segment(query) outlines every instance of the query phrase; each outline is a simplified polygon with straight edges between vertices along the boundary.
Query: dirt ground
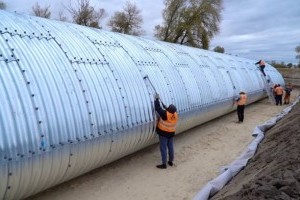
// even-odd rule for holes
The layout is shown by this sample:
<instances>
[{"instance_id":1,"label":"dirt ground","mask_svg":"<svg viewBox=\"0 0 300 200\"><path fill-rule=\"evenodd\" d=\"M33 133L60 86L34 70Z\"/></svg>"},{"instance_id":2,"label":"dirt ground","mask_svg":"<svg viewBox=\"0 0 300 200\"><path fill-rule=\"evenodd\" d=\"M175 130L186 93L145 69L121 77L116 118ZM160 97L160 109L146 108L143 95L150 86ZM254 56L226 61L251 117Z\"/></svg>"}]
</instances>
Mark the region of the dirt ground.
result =
<instances>
[{"instance_id":1,"label":"dirt ground","mask_svg":"<svg viewBox=\"0 0 300 200\"><path fill-rule=\"evenodd\" d=\"M263 123L281 111L288 105L279 106L271 105L267 99L263 100L247 106L245 110L245 121L241 124L236 124L237 118L236 112L220 117L202 125L180 134L175 137L175 166L163 170L155 168L156 164L160 164L160 157L159 148L157 144L79 177L70 181L57 186L30 198L30 199L47 200L59 199L70 200L120 200L118 199L127 200L190 200L197 194L206 183L219 175L221 166L229 164L239 156L253 139L251 134L255 126ZM270 155L266 155L267 159L262 156L267 153L259 153L250 163L254 171L248 174L245 172L240 173L239 176L243 174L247 179L243 180L245 184L251 181L252 185L246 185L244 189L250 193L252 187L258 187L262 191L266 190L264 186L267 179L272 181L272 185L283 191L288 190L294 191L293 187L289 187L292 183L299 184L299 162L299 157L296 153L297 148L296 145L299 140L296 136L287 137L289 135L294 135L297 131L289 131L288 127L282 128L278 125L273 130L284 130L285 137L276 132L272 142L267 143L261 146L267 148L273 148ZM273 164L273 171L278 168L279 173L283 166L290 170L276 175L274 171L269 172L270 175L261 176L263 180L252 181L253 178L266 168L265 164ZM296 117L289 117L289 120L286 119L281 121L291 124L299 130L299 117L296 124ZM276 164L275 160L281 151L288 154L285 156L281 156L280 165ZM292 92L292 100L299 94L299 90ZM294 173L290 172L298 170L298 179L294 178ZM226 194L236 195L235 191L229 190ZM282 144L276 148L275 141L280 141ZM287 177L285 182L282 184L282 177ZM283 162L287 156L289 157L288 162ZM260 158L264 160L255 164ZM291 149L285 147L295 145ZM291 166L289 163L295 163ZM238 197L235 199L242 199Z\"/></svg>"},{"instance_id":2,"label":"dirt ground","mask_svg":"<svg viewBox=\"0 0 300 200\"><path fill-rule=\"evenodd\" d=\"M264 199L281 200L300 199L300 117L300 103L298 103L288 115L276 124L273 128L266 132L265 137L256 154L249 162L247 166L226 186L216 195L211 199L216 200L239 200L243 199L248 200L253 199L262 200Z\"/></svg>"}]
</instances>

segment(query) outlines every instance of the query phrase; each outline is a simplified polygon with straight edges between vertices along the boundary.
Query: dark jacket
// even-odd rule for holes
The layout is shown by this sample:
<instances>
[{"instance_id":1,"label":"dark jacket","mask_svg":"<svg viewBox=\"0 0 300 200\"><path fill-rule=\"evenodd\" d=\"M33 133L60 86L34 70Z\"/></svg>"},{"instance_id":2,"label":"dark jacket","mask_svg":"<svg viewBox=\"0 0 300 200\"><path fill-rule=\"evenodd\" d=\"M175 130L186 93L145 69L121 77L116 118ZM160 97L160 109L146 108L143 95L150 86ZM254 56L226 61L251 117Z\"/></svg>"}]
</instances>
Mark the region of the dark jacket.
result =
<instances>
[{"instance_id":1,"label":"dark jacket","mask_svg":"<svg viewBox=\"0 0 300 200\"><path fill-rule=\"evenodd\" d=\"M265 65L261 65L261 61L263 60L260 60L256 63L254 64L259 64L260 66L265 67Z\"/></svg>"},{"instance_id":2,"label":"dark jacket","mask_svg":"<svg viewBox=\"0 0 300 200\"><path fill-rule=\"evenodd\" d=\"M166 110L165 110L161 108L159 99L156 99L154 103L155 103L155 109L156 111L162 119L163 120L167 120L167 114ZM157 134L162 136L167 137L169 138L174 136L175 134L175 132L168 132L161 130L157 127L156 130ZM176 107L175 110L173 109L168 110L168 112L172 113L172 114L176 112ZM164 106L165 108L167 107L165 106Z\"/></svg>"}]
</instances>

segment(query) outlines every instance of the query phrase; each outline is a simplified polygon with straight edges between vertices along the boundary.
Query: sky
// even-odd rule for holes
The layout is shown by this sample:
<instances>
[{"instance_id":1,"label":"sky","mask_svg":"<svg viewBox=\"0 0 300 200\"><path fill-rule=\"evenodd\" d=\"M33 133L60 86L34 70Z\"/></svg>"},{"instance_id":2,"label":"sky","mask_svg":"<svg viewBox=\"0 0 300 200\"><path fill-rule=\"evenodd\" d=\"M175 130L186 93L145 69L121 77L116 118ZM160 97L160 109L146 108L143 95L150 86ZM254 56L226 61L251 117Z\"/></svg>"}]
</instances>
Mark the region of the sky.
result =
<instances>
[{"instance_id":1,"label":"sky","mask_svg":"<svg viewBox=\"0 0 300 200\"><path fill-rule=\"evenodd\" d=\"M300 0L223 0L223 10L221 14L222 18L220 25L220 31L211 41L210 50L217 46L221 46L225 48L225 53L255 60L263 59L269 62L273 60L279 62L291 63L295 64L300 61L295 58L296 54L295 50L296 46L300 45ZM142 27L145 31L144 37L151 39L155 39L153 35L154 26L163 23L162 14L164 7L163 0L134 0L141 12L144 22ZM52 13L51 18L57 18L58 12L65 9L69 4L70 0L1 0L7 4L7 10L27 14L32 14L32 6L37 2L42 6L50 5ZM110 30L106 25L109 18L117 11L121 11L126 0L90 0L92 6L99 8L103 8L107 11L107 16L102 24L104 30ZM64 13L67 15L67 11Z\"/></svg>"}]
</instances>

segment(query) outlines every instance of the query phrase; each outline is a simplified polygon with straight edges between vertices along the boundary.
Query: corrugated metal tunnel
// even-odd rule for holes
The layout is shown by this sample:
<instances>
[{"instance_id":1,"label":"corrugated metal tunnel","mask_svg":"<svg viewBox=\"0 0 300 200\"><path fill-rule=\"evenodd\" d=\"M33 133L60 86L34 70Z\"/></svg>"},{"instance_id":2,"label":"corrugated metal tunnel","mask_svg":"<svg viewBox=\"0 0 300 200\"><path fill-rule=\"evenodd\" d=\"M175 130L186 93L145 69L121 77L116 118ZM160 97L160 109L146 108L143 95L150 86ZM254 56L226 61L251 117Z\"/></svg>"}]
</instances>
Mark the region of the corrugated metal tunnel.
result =
<instances>
[{"instance_id":1,"label":"corrugated metal tunnel","mask_svg":"<svg viewBox=\"0 0 300 200\"><path fill-rule=\"evenodd\" d=\"M0 11L0 132L0 199L17 199L24 198L63 182L157 142L155 130L156 119L153 104L154 91L148 80L142 78L147 75L166 105L172 103L177 106L180 119L177 133L181 132L234 110L233 99L242 89L248 93L250 103L266 97L261 73L254 64L256 61L212 52L194 48L99 30L61 22ZM276 69L268 65L265 70L272 82L284 85L284 80Z\"/></svg>"}]
</instances>

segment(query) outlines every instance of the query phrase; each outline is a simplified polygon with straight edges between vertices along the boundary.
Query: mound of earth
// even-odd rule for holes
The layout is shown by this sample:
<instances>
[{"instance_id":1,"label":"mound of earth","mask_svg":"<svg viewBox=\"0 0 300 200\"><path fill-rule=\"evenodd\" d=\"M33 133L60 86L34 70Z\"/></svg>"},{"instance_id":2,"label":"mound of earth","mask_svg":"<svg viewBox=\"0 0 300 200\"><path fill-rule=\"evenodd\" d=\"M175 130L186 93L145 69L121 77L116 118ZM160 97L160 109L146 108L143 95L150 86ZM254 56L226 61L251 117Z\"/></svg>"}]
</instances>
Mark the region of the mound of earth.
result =
<instances>
[{"instance_id":1,"label":"mound of earth","mask_svg":"<svg viewBox=\"0 0 300 200\"><path fill-rule=\"evenodd\" d=\"M265 138L260 144L256 154L253 158L249 160L248 165L219 192L210 199L215 200L262 200L264 199L281 200L300 199L300 102L289 113L265 134Z\"/></svg>"}]
</instances>

